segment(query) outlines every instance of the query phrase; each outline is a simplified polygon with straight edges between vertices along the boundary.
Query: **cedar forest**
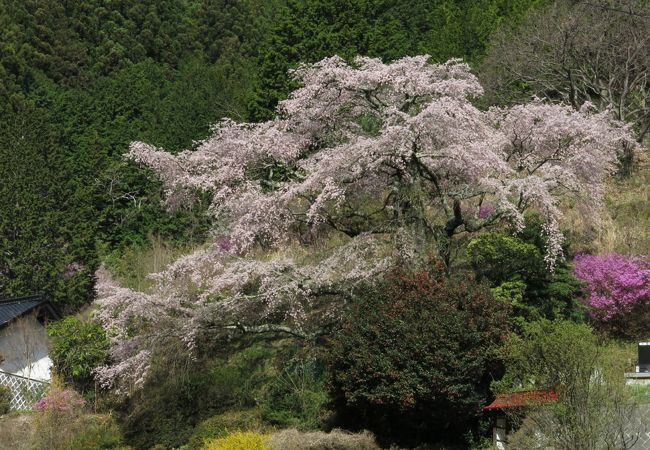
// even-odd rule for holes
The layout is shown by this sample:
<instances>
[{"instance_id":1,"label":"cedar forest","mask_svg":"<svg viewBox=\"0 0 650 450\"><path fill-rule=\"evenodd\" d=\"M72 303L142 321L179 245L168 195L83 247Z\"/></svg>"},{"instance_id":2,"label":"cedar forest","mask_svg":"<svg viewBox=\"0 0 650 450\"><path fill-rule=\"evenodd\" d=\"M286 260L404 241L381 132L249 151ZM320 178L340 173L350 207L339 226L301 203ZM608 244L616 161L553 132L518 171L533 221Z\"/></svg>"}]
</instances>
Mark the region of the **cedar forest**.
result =
<instances>
[{"instance_id":1,"label":"cedar forest","mask_svg":"<svg viewBox=\"0 0 650 450\"><path fill-rule=\"evenodd\" d=\"M1 447L20 449L491 449L494 416L482 409L500 394L539 389L551 390L557 398L508 413L508 448L600 449L631 448L646 430L629 426L650 402L650 391L625 387L623 373L634 371L636 343L650 337L650 141L650 0L0 0L0 299L42 292L65 317L47 325L54 379L31 412L12 412L0 417ZM0 389L0 410L5 411L6 390Z\"/></svg>"}]
</instances>

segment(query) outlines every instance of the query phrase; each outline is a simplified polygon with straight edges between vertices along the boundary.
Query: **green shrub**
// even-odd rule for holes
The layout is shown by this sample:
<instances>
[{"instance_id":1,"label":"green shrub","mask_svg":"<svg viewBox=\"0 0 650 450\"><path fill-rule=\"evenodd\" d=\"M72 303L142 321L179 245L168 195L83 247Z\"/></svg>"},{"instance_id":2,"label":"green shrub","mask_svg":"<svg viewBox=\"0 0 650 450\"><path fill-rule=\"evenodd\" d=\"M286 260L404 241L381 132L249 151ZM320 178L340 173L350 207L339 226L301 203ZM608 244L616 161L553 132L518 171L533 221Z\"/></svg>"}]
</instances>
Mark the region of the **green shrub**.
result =
<instances>
[{"instance_id":1,"label":"green shrub","mask_svg":"<svg viewBox=\"0 0 650 450\"><path fill-rule=\"evenodd\" d=\"M481 405L488 399L490 378L497 375L496 349L507 330L509 306L493 299L486 284L477 285L470 277L449 278L439 269L430 273L397 274L380 283L367 287L355 301L355 305L332 342L329 368L332 405L343 425L350 429L369 429L383 439L409 445L440 439L453 439L464 434L476 424Z\"/></svg>"},{"instance_id":2,"label":"green shrub","mask_svg":"<svg viewBox=\"0 0 650 450\"><path fill-rule=\"evenodd\" d=\"M149 448L158 443L170 448L177 447L187 442L196 427L202 420L230 409L245 409L255 407L258 399L262 398L265 387L274 376L273 360L276 350L262 344L253 346L223 358L191 360L182 342L175 342L161 348L153 357L148 379L144 386L120 407L120 422L129 443L138 448Z\"/></svg>"},{"instance_id":3,"label":"green shrub","mask_svg":"<svg viewBox=\"0 0 650 450\"><path fill-rule=\"evenodd\" d=\"M538 277L546 271L542 252L535 245L525 242L520 238L490 231L475 238L467 245L467 252L470 263L478 278L486 278L495 286L510 280L514 277L518 277L524 280L528 280Z\"/></svg>"},{"instance_id":4,"label":"green shrub","mask_svg":"<svg viewBox=\"0 0 650 450\"><path fill-rule=\"evenodd\" d=\"M12 393L10 388L4 385L0 385L0 415L3 415L9 413L11 409L11 405Z\"/></svg>"},{"instance_id":5,"label":"green shrub","mask_svg":"<svg viewBox=\"0 0 650 450\"><path fill-rule=\"evenodd\" d=\"M295 427L302 430L315 429L321 425L322 420L322 408L327 400L327 394L324 388L324 377L323 368L318 366L317 362L313 361L300 361L292 364L284 369L272 382L262 405L263 417L266 422L283 427Z\"/></svg>"},{"instance_id":6,"label":"green shrub","mask_svg":"<svg viewBox=\"0 0 650 450\"><path fill-rule=\"evenodd\" d=\"M221 414L210 417L199 424L194 430L187 444L189 450L199 450L203 445L205 441L224 437L230 433L236 431L257 431L263 428L259 411L253 409L249 410L240 410L228 411Z\"/></svg>"},{"instance_id":7,"label":"green shrub","mask_svg":"<svg viewBox=\"0 0 650 450\"><path fill-rule=\"evenodd\" d=\"M76 317L71 316L51 324L47 328L47 332L51 340L50 355L56 372L67 381L72 383L81 390L93 385L92 370L106 362L107 357L108 341L103 329L99 324L89 321L84 321Z\"/></svg>"},{"instance_id":8,"label":"green shrub","mask_svg":"<svg viewBox=\"0 0 650 450\"><path fill-rule=\"evenodd\" d=\"M541 318L582 320L584 316L577 300L580 290L580 284L572 275L565 262L558 264L553 273L549 272L544 262L543 255L545 242L541 235L540 224L536 216L527 216L526 221L527 227L517 237L495 232L485 233L473 239L467 246L467 257L478 278L488 280L493 288L493 293L496 298L509 302L513 309L513 319L518 329L524 322L537 320Z\"/></svg>"}]
</instances>

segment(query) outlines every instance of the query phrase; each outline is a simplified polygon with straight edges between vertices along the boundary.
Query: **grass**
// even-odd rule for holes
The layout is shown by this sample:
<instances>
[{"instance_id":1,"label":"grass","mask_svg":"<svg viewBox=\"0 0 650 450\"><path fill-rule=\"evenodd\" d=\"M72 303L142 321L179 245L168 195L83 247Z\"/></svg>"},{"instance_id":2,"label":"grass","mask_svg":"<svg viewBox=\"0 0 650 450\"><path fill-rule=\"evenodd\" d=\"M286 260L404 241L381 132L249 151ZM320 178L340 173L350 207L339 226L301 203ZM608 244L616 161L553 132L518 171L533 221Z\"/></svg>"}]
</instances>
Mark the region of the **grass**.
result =
<instances>
[{"instance_id":1,"label":"grass","mask_svg":"<svg viewBox=\"0 0 650 450\"><path fill-rule=\"evenodd\" d=\"M108 268L115 279L120 285L137 291L147 292L155 283L148 275L161 271L181 256L188 254L197 249L190 246L176 246L157 236L150 235L147 245L140 247L131 247L123 250L119 253L112 253L103 256L102 261Z\"/></svg>"},{"instance_id":2,"label":"grass","mask_svg":"<svg viewBox=\"0 0 650 450\"><path fill-rule=\"evenodd\" d=\"M373 435L369 432L351 433L341 430L334 430L328 433L322 432L303 432L293 429L285 429L277 432L271 435L269 441L270 448L274 450L326 450L330 449L349 450L380 450Z\"/></svg>"},{"instance_id":3,"label":"grass","mask_svg":"<svg viewBox=\"0 0 650 450\"><path fill-rule=\"evenodd\" d=\"M633 174L626 178L613 179L608 182L604 199L604 208L600 215L601 219L598 223L586 223L580 218L575 209L568 211L566 221L564 225L565 229L570 230L575 252L587 252L596 254L619 253L630 255L650 255L650 158L644 155Z\"/></svg>"}]
</instances>

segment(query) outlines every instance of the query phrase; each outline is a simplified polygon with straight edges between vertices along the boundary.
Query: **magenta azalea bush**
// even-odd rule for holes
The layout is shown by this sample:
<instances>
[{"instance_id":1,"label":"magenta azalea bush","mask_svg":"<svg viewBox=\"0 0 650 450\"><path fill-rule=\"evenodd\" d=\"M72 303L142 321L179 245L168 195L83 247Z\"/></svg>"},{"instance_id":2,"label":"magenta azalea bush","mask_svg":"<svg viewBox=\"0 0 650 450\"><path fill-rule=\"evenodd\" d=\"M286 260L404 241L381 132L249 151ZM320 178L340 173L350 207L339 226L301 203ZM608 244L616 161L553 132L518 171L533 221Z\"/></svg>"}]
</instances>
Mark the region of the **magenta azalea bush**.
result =
<instances>
[{"instance_id":1,"label":"magenta azalea bush","mask_svg":"<svg viewBox=\"0 0 650 450\"><path fill-rule=\"evenodd\" d=\"M646 257L636 256L627 256L614 253L600 256L582 254L575 257L574 262L574 275L580 280L586 283L586 303L593 318L606 322L618 318L650 302L650 262Z\"/></svg>"},{"instance_id":2,"label":"magenta azalea bush","mask_svg":"<svg viewBox=\"0 0 650 450\"><path fill-rule=\"evenodd\" d=\"M85 405L85 400L77 392L70 390L52 390L49 394L36 402L34 406L36 410L46 412L48 411L64 413L74 413L82 409Z\"/></svg>"}]
</instances>

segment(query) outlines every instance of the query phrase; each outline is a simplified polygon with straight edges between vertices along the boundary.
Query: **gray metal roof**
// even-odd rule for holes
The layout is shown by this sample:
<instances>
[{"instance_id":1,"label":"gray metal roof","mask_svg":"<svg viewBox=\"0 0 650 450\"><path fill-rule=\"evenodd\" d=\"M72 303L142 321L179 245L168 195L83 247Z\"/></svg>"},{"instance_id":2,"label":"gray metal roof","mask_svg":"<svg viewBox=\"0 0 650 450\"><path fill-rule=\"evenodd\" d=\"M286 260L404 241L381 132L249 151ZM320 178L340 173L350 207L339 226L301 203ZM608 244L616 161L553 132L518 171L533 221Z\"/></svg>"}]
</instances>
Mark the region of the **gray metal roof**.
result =
<instances>
[{"instance_id":1,"label":"gray metal roof","mask_svg":"<svg viewBox=\"0 0 650 450\"><path fill-rule=\"evenodd\" d=\"M31 311L38 306L46 301L42 296L38 295L30 296L0 300L0 327L4 326L11 321Z\"/></svg>"}]
</instances>

